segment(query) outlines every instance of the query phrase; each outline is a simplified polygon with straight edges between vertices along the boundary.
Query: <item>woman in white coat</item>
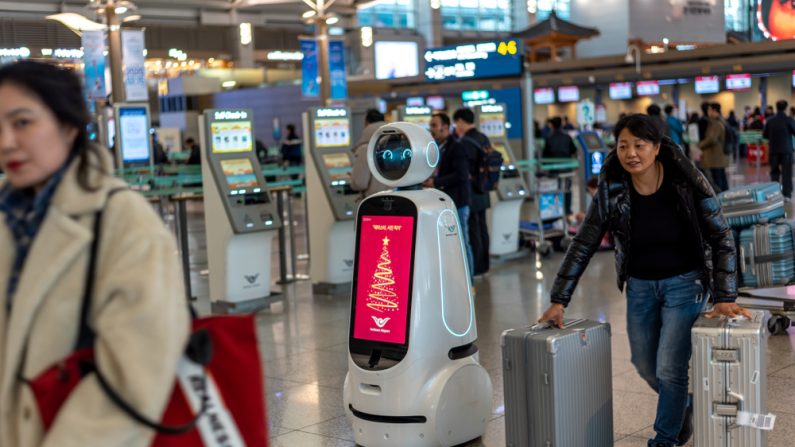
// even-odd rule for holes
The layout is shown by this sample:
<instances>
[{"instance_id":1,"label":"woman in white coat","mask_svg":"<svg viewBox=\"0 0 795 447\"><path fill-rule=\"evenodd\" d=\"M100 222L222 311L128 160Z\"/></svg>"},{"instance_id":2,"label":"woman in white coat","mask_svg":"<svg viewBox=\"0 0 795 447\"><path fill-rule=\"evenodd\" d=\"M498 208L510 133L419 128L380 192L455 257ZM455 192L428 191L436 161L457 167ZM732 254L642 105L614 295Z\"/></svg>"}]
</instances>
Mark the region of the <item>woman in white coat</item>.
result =
<instances>
[{"instance_id":1,"label":"woman in white coat","mask_svg":"<svg viewBox=\"0 0 795 447\"><path fill-rule=\"evenodd\" d=\"M89 143L86 129L89 119L79 78L71 71L33 62L22 62L0 68L0 166L7 177L0 185L0 382L0 447L66 447L147 446L155 435L118 409L101 389L93 373L86 376L71 393L46 433L27 380L33 379L56 363L68 357L75 348L96 212L104 210L88 324L95 333L96 363L111 386L130 404L151 419L159 420L170 395L178 362L189 334L189 317L174 239L145 200L135 192L125 190L109 197L109 191L126 186L113 177L110 152Z\"/></svg>"}]
</instances>

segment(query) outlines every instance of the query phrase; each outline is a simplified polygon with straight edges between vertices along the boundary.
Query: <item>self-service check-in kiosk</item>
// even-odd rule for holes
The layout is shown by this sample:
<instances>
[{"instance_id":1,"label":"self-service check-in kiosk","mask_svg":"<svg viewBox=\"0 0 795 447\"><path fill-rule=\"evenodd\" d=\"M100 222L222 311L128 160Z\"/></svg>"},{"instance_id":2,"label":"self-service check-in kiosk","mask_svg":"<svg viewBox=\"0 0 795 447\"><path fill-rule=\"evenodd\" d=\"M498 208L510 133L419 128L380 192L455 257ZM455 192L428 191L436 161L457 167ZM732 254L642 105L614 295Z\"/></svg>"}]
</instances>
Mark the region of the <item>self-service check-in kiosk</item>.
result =
<instances>
[{"instance_id":1,"label":"self-service check-in kiosk","mask_svg":"<svg viewBox=\"0 0 795 447\"><path fill-rule=\"evenodd\" d=\"M432 108L425 106L399 106L397 109L397 121L402 122L406 122L417 125L426 130L430 130L430 122L433 112Z\"/></svg>"},{"instance_id":2,"label":"self-service check-in kiosk","mask_svg":"<svg viewBox=\"0 0 795 447\"><path fill-rule=\"evenodd\" d=\"M475 110L477 124L481 132L488 136L493 148L503 156L503 163L500 169L500 178L496 190L492 195L492 204L489 221L490 235L490 255L497 257L508 257L519 253L519 227L521 207L524 201L529 195L527 186L515 164L516 159L507 138L506 118L507 110L504 104L479 105Z\"/></svg>"},{"instance_id":3,"label":"self-service check-in kiosk","mask_svg":"<svg viewBox=\"0 0 795 447\"><path fill-rule=\"evenodd\" d=\"M354 217L358 193L351 188L350 174L353 164L350 110L346 108L310 108L304 115L304 136L309 145L309 154L306 158L309 238L310 244L310 274L313 284L313 292L320 294L336 295L349 293L353 272L354 250Z\"/></svg>"},{"instance_id":4,"label":"self-service check-in kiosk","mask_svg":"<svg viewBox=\"0 0 795 447\"><path fill-rule=\"evenodd\" d=\"M215 109L205 111L199 119L202 154L202 166L209 275L210 295L213 313L238 313L258 310L279 296L271 291L271 273L272 241L276 231L281 225L281 219L267 189L259 162L254 151L253 116L251 110L224 110Z\"/></svg>"},{"instance_id":5,"label":"self-service check-in kiosk","mask_svg":"<svg viewBox=\"0 0 795 447\"><path fill-rule=\"evenodd\" d=\"M604 141L598 133L593 131L580 131L576 137L576 140L581 150L582 161L580 164L580 179L582 179L584 186L593 177L599 175L608 152L608 149ZM579 202L582 210L587 209L587 203L588 199L583 186L579 191Z\"/></svg>"},{"instance_id":6,"label":"self-service check-in kiosk","mask_svg":"<svg viewBox=\"0 0 795 447\"><path fill-rule=\"evenodd\" d=\"M115 146L117 168L126 168L149 167L153 165L150 126L150 117L148 104L142 103L119 103L114 106L114 120L113 139Z\"/></svg>"},{"instance_id":7,"label":"self-service check-in kiosk","mask_svg":"<svg viewBox=\"0 0 795 447\"><path fill-rule=\"evenodd\" d=\"M458 214L451 198L438 190L416 188L432 174L440 156L438 147L426 130L407 123L392 123L379 129L369 142L368 161L371 172L379 181L398 190L374 194L363 201L357 211L356 256L350 319L348 373L344 383L343 397L346 413L352 424L356 444L367 447L429 447L458 445L483 435L491 412L492 384L488 374L478 361L475 313Z\"/></svg>"}]
</instances>

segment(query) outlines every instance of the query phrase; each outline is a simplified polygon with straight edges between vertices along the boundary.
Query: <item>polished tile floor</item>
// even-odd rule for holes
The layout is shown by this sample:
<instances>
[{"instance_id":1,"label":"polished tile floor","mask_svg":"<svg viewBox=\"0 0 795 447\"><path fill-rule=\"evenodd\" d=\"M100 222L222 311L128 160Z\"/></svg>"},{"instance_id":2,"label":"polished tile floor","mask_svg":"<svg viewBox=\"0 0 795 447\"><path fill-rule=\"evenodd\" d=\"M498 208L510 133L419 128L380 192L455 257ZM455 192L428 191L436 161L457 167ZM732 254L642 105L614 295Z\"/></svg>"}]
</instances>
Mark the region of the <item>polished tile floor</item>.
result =
<instances>
[{"instance_id":1,"label":"polished tile floor","mask_svg":"<svg viewBox=\"0 0 795 447\"><path fill-rule=\"evenodd\" d=\"M312 296L311 283L304 281L283 286L284 299L258 314L258 331L264 365L271 444L275 447L354 446L352 430L344 414L342 402L342 387L347 368L346 351L349 297ZM563 254L556 253L543 261L532 257L494 266L489 274L476 280L477 325L479 334L480 360L491 376L494 386L492 416L484 436L466 446L505 446L504 414L499 336L504 329L533 324L548 304L550 287ZM651 436L657 397L638 376L630 363L625 321L626 301L613 284L615 275L612 252L596 253L581 282L566 316L610 321L613 330L612 349L615 446L646 446L646 439ZM770 447L795 446L795 328L788 335L769 338L768 371L769 410L777 415L776 426L769 439ZM189 207L192 282L198 299L197 307L205 314L209 308L207 290L205 236L201 205L197 203ZM305 235L300 224L296 233L299 255L305 252ZM301 200L296 202L296 221L302 223ZM274 278L278 277L277 254L274 250ZM306 272L306 261L298 262L299 272Z\"/></svg>"}]
</instances>

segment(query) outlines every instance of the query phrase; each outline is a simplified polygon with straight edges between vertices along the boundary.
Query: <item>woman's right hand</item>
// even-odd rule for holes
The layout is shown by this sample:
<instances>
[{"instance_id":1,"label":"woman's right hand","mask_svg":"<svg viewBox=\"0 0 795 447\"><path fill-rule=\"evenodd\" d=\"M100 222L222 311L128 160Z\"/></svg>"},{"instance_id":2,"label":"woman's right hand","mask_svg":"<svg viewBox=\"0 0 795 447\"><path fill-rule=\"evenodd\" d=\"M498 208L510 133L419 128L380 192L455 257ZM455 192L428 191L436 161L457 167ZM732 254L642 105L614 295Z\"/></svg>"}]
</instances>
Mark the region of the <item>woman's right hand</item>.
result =
<instances>
[{"instance_id":1,"label":"woman's right hand","mask_svg":"<svg viewBox=\"0 0 795 447\"><path fill-rule=\"evenodd\" d=\"M538 321L540 323L544 323L551 322L554 326L559 328L563 328L564 306L561 304L553 303L544 313Z\"/></svg>"}]
</instances>

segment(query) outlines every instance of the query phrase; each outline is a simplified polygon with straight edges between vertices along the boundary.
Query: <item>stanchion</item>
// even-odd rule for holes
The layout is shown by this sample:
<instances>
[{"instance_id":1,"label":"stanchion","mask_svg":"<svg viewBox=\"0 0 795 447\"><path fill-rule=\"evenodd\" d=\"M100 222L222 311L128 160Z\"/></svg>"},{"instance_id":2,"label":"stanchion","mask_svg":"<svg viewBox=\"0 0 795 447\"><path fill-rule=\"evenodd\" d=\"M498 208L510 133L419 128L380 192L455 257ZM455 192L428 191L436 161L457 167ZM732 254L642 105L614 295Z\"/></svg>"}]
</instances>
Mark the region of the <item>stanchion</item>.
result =
<instances>
[{"instance_id":1,"label":"stanchion","mask_svg":"<svg viewBox=\"0 0 795 447\"><path fill-rule=\"evenodd\" d=\"M192 293L192 289L190 273L190 258L188 232L186 201L198 198L194 196L188 197L172 196L171 200L175 203L177 216L175 220L181 258L182 263L183 277L185 285L186 295L189 300L196 300Z\"/></svg>"},{"instance_id":2,"label":"stanchion","mask_svg":"<svg viewBox=\"0 0 795 447\"><path fill-rule=\"evenodd\" d=\"M288 284L294 281L294 280L288 277L287 266L287 257L286 227L283 222L278 231L280 278L277 284ZM275 195L277 204L277 211L281 220L284 220L285 209L284 200L284 196L287 195L289 202L293 187L287 186L270 189L270 192Z\"/></svg>"}]
</instances>

